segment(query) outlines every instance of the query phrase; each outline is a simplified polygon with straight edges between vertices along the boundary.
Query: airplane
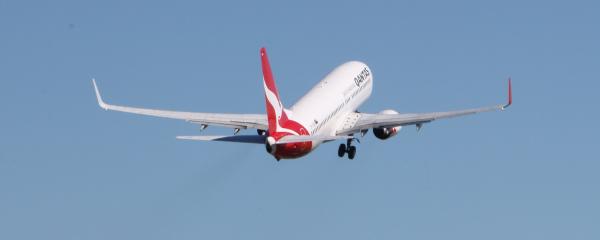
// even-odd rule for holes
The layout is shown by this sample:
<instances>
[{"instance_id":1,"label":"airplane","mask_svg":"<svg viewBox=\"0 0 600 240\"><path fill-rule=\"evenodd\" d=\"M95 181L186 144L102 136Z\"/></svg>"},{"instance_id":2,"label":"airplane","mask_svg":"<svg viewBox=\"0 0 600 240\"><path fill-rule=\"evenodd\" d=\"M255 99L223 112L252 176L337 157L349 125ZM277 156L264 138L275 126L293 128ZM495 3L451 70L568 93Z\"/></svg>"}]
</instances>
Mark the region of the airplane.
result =
<instances>
[{"instance_id":1,"label":"airplane","mask_svg":"<svg viewBox=\"0 0 600 240\"><path fill-rule=\"evenodd\" d=\"M95 80L92 80L98 103L102 109L158 117L182 120L199 125L201 131L210 125L230 128L234 128L234 134L229 136L176 136L177 139L204 141L214 141L259 144L263 144L268 152L278 161L282 159L296 159L307 155L321 144L332 141L341 140L347 142L339 144L338 155L341 159L346 154L351 161L356 156L356 147L352 143L360 141L355 135L360 134L363 138L370 128L377 139L385 140L394 137L404 126L415 125L418 131L425 124L435 120L461 116L490 111L504 110L512 104L512 95L511 78L508 79L508 100L506 104L455 111L420 113L400 113L394 110L388 109L375 113L364 113L357 110L370 96L372 91L373 77L372 71L364 62L350 61L340 65L327 75L290 108L284 107L277 89L265 47L260 49L266 107L266 114L242 114L220 113L186 112L140 108L107 104L103 100ZM257 135L238 135L240 129L257 129Z\"/></svg>"}]
</instances>

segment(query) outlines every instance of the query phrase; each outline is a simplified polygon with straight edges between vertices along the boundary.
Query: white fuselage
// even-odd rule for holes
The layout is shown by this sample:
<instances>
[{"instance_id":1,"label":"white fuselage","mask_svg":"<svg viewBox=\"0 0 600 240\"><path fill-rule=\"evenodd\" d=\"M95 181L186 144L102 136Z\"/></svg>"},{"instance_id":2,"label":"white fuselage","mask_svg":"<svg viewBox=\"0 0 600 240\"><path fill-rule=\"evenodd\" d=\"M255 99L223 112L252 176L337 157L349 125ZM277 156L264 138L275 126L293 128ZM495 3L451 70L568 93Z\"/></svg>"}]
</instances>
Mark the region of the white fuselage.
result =
<instances>
[{"instance_id":1,"label":"white fuselage","mask_svg":"<svg viewBox=\"0 0 600 240\"><path fill-rule=\"evenodd\" d=\"M352 116L363 102L367 100L372 91L373 74L367 65L361 62L356 61L352 61L342 64L333 70L287 111L291 118L298 122L307 128L311 135L335 135L337 131L341 129L346 122L353 120ZM319 145L322 141L313 141L313 149Z\"/></svg>"}]
</instances>

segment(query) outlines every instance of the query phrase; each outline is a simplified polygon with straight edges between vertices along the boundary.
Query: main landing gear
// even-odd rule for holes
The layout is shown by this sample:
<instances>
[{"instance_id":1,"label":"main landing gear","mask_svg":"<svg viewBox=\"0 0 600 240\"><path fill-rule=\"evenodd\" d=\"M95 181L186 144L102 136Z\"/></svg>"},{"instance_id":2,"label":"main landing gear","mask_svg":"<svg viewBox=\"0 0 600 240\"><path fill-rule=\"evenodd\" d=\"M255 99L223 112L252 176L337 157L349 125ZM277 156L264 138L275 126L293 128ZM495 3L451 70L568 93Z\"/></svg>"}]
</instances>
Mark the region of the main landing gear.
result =
<instances>
[{"instance_id":1,"label":"main landing gear","mask_svg":"<svg viewBox=\"0 0 600 240\"><path fill-rule=\"evenodd\" d=\"M343 157L345 153L348 153L348 157L350 160L354 159L356 152L356 147L351 145L353 139L349 138L348 140L347 138L347 144L340 144L339 148L338 149L338 155L339 157Z\"/></svg>"}]
</instances>

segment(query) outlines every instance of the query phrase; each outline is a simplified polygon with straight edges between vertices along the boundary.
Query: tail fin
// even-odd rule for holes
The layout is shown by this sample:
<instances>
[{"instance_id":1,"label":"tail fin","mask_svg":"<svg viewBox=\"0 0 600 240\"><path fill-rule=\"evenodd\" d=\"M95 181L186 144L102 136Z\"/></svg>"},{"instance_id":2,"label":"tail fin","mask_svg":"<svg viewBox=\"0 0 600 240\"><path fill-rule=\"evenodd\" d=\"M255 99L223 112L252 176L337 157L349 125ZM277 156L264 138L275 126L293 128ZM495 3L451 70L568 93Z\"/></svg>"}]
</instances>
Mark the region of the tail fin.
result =
<instances>
[{"instance_id":1,"label":"tail fin","mask_svg":"<svg viewBox=\"0 0 600 240\"><path fill-rule=\"evenodd\" d=\"M260 49L262 67L263 77L263 82L265 93L266 105L266 109L268 120L268 128L269 135L273 135L278 130L277 126L281 125L281 121L284 121L288 118L285 115L283 104L281 102L278 91L276 87L274 79L269 62L266 50L264 47Z\"/></svg>"}]
</instances>

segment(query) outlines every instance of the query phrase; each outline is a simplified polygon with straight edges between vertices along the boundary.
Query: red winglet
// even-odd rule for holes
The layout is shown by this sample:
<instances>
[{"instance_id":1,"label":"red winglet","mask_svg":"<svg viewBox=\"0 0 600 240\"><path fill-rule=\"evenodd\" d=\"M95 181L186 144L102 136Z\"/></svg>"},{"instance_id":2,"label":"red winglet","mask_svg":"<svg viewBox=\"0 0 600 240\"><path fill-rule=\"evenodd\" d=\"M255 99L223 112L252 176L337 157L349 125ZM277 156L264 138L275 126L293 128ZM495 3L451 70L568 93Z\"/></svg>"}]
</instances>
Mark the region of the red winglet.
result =
<instances>
[{"instance_id":1,"label":"red winglet","mask_svg":"<svg viewBox=\"0 0 600 240\"><path fill-rule=\"evenodd\" d=\"M509 76L508 83L508 103L502 107L504 108L502 109L509 107L512 103L512 92L511 79Z\"/></svg>"}]
</instances>

